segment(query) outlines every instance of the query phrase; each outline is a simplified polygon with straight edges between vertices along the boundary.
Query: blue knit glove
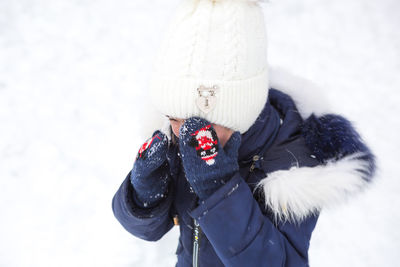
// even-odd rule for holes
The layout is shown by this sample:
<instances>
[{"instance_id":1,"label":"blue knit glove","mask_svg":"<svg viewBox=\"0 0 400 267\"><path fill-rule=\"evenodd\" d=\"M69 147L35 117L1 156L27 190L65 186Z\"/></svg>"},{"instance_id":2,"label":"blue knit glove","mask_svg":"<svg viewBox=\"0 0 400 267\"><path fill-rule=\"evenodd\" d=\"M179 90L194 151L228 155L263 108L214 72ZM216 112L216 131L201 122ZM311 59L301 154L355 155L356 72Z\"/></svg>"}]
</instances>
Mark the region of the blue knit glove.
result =
<instances>
[{"instance_id":1,"label":"blue knit glove","mask_svg":"<svg viewBox=\"0 0 400 267\"><path fill-rule=\"evenodd\" d=\"M143 207L150 207L163 197L166 192L170 178L169 173L167 158L168 144L168 140L166 135L159 131L155 131L150 139L147 140L141 147L136 157L130 178L132 184L135 192L135 202Z\"/></svg>"},{"instance_id":2,"label":"blue knit glove","mask_svg":"<svg viewBox=\"0 0 400 267\"><path fill-rule=\"evenodd\" d=\"M223 148L221 145L214 129L210 123L204 119L197 117L193 117L186 120L184 124L180 127L179 145L183 165L187 179L200 200L206 199L216 191L224 184L239 170L238 159L238 152L241 142L241 136L238 131L234 132Z\"/></svg>"}]
</instances>

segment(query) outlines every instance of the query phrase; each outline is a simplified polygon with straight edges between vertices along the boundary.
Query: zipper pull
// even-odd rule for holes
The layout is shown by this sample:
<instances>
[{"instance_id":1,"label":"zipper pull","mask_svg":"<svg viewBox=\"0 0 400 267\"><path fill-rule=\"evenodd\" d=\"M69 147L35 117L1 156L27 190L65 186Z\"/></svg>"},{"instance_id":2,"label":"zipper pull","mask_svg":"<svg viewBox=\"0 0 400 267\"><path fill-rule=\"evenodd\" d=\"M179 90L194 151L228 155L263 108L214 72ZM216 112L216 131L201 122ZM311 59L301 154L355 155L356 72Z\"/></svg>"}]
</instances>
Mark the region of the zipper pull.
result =
<instances>
[{"instance_id":1,"label":"zipper pull","mask_svg":"<svg viewBox=\"0 0 400 267\"><path fill-rule=\"evenodd\" d=\"M258 155L254 155L253 158L253 162L250 168L250 172L253 172L255 168L255 166L257 162L260 158L260 156Z\"/></svg>"},{"instance_id":2,"label":"zipper pull","mask_svg":"<svg viewBox=\"0 0 400 267\"><path fill-rule=\"evenodd\" d=\"M177 226L179 225L179 220L178 215L174 215L173 220L174 225Z\"/></svg>"},{"instance_id":3,"label":"zipper pull","mask_svg":"<svg viewBox=\"0 0 400 267\"><path fill-rule=\"evenodd\" d=\"M193 219L194 225L193 244L193 267L197 267L199 266L198 263L199 245L200 239L201 229L197 221L198 220Z\"/></svg>"}]
</instances>

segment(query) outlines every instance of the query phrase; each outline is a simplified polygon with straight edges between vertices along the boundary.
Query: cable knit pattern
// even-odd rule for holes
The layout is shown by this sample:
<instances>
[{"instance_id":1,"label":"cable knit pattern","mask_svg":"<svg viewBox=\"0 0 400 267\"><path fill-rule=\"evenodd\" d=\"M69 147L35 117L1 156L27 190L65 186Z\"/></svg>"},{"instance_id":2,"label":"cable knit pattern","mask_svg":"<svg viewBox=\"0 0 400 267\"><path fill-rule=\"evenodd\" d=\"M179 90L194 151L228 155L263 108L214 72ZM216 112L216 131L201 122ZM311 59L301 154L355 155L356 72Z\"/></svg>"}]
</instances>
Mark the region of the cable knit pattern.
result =
<instances>
[{"instance_id":1,"label":"cable knit pattern","mask_svg":"<svg viewBox=\"0 0 400 267\"><path fill-rule=\"evenodd\" d=\"M233 0L229 1L189 0L180 4L163 41L154 65L154 72L149 82L153 104L164 114L175 117L186 119L194 116L203 117L209 121L244 133L252 124L262 110L268 94L268 79L266 33L264 17L261 7L256 1ZM198 106L199 94L197 90L201 85L208 87L218 86L219 90L215 94L215 107L206 111Z\"/></svg>"},{"instance_id":2,"label":"cable knit pattern","mask_svg":"<svg viewBox=\"0 0 400 267\"><path fill-rule=\"evenodd\" d=\"M205 66L204 61L207 48L208 35L207 32L209 31L210 23L210 18L212 10L213 5L211 1L199 1L199 7L196 11L196 25L194 25L196 34L195 36L191 58L190 66L189 66L187 75L191 77L199 77L203 74ZM192 29L188 29L189 31L193 31L193 27Z\"/></svg>"}]
</instances>

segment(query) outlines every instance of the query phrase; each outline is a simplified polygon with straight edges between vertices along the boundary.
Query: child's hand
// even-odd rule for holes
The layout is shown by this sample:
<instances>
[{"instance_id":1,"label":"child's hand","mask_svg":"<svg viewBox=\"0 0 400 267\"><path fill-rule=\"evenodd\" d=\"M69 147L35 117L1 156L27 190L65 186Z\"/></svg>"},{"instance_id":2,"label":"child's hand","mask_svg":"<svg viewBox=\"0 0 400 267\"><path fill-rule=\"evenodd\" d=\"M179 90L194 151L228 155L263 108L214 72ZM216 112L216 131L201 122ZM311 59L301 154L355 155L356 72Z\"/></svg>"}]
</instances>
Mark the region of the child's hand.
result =
<instances>
[{"instance_id":1,"label":"child's hand","mask_svg":"<svg viewBox=\"0 0 400 267\"><path fill-rule=\"evenodd\" d=\"M207 120L197 117L193 117L186 120L180 129L179 147L182 157L182 161L187 179L200 199L204 200L224 184L239 170L238 161L238 152L241 142L241 136L239 132L234 132L223 148L213 127Z\"/></svg>"},{"instance_id":2,"label":"child's hand","mask_svg":"<svg viewBox=\"0 0 400 267\"><path fill-rule=\"evenodd\" d=\"M131 174L131 182L134 188L138 200L143 203L143 206L147 206L152 203L161 198L166 191L169 181L167 157L166 154L168 150L168 141L167 136L160 131L155 131L152 137L147 140L140 148L137 154L136 159Z\"/></svg>"},{"instance_id":3,"label":"child's hand","mask_svg":"<svg viewBox=\"0 0 400 267\"><path fill-rule=\"evenodd\" d=\"M137 154L134 169L138 177L146 176L159 167L166 159L166 155L168 148L168 139L166 135L158 130L153 133L152 137L147 140L140 148Z\"/></svg>"}]
</instances>

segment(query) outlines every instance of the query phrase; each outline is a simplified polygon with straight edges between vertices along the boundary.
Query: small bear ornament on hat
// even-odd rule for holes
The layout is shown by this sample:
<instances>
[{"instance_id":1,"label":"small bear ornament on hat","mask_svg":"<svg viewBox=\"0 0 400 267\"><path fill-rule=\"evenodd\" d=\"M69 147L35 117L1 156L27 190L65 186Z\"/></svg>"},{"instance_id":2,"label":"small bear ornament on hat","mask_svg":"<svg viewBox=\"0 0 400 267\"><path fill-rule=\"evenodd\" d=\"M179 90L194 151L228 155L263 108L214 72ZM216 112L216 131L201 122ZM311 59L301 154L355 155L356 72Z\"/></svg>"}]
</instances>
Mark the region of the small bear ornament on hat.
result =
<instances>
[{"instance_id":1,"label":"small bear ornament on hat","mask_svg":"<svg viewBox=\"0 0 400 267\"><path fill-rule=\"evenodd\" d=\"M267 37L263 10L257 0L182 0L167 30L156 57L154 65L154 70L149 83L153 104L162 114L177 118L186 119L195 116L202 117L213 123L244 133L255 121L266 103L268 91Z\"/></svg>"},{"instance_id":2,"label":"small bear ornament on hat","mask_svg":"<svg viewBox=\"0 0 400 267\"><path fill-rule=\"evenodd\" d=\"M208 113L212 110L213 110L216 105L217 100L216 97L216 93L218 89L218 88L217 84L209 88L204 86L205 85L201 85L197 90L199 94L198 98L196 99L196 103L200 110L204 112L204 113Z\"/></svg>"}]
</instances>

